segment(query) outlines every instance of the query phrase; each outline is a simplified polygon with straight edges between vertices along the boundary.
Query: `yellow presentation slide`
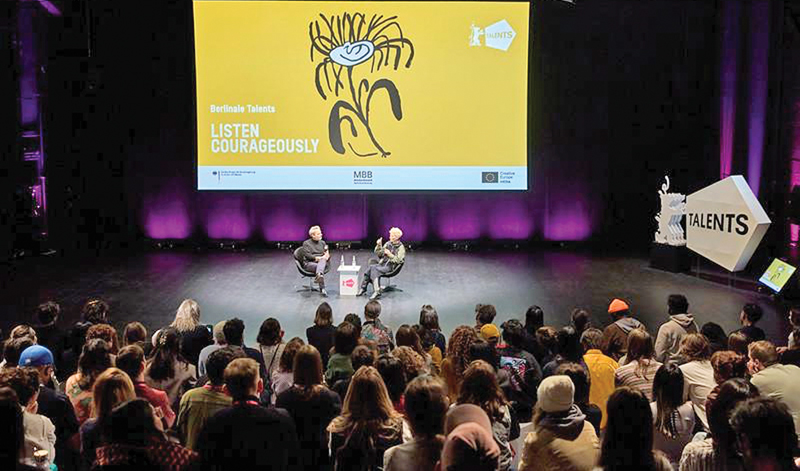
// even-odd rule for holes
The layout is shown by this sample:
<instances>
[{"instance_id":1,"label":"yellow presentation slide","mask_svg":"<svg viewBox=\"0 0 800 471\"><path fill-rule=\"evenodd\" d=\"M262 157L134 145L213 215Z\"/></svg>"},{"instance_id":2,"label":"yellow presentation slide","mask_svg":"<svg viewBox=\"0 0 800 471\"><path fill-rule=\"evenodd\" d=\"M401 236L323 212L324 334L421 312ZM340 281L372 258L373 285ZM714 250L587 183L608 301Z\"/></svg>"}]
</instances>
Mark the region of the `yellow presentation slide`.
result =
<instances>
[{"instance_id":1,"label":"yellow presentation slide","mask_svg":"<svg viewBox=\"0 0 800 471\"><path fill-rule=\"evenodd\" d=\"M400 2L230 1L194 0L194 16L196 74L198 190L528 190L528 90L529 4L525 2Z\"/></svg>"}]
</instances>

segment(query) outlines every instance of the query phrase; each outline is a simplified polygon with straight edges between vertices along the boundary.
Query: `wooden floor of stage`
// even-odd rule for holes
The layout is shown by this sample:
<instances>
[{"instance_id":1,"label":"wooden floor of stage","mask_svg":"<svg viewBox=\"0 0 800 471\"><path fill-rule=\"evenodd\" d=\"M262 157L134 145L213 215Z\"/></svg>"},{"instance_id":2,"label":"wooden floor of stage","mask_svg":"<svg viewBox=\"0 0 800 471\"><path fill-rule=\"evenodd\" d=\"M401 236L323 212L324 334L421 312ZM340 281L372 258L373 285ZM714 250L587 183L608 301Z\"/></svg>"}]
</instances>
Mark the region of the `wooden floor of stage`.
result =
<instances>
[{"instance_id":1,"label":"wooden floor of stage","mask_svg":"<svg viewBox=\"0 0 800 471\"><path fill-rule=\"evenodd\" d=\"M685 293L698 323L717 322L728 332L738 327L738 315L744 302L758 302L766 311L761 325L769 338L784 344L788 329L786 320L768 295L733 288L685 274L673 274L651 269L644 258L595 255L586 250L532 249L455 252L421 249L408 253L406 266L392 282L402 290L382 295L383 321L394 329L404 323L415 324L422 304L435 305L445 334L461 324L473 324L475 303L494 304L498 312L497 325L509 318L522 318L527 307L536 303L544 308L546 324L560 326L567 322L574 306L589 309L594 325L603 326L610 322L605 308L613 297L627 298L635 315L654 333L666 316L666 298L671 293ZM245 252L142 251L129 254L78 258L42 257L17 260L0 275L0 326L6 331L11 324L29 322L31 311L38 303L53 299L62 305L64 326L78 318L81 304L90 297L99 296L111 303L113 322L120 330L125 323L136 319L151 329L169 324L179 303L190 296L200 303L203 323L212 323L237 316L246 322L246 342L254 343L260 323L269 316L279 319L288 337L305 336L305 329L312 324L316 307L322 300L332 304L336 324L349 312L362 314L366 298L341 297L337 291L340 252L331 253L333 265L327 277L330 297L324 299L317 293L295 291L308 282L300 278L289 251L252 249ZM344 251L347 262L355 255L363 267L370 256L369 251Z\"/></svg>"}]
</instances>

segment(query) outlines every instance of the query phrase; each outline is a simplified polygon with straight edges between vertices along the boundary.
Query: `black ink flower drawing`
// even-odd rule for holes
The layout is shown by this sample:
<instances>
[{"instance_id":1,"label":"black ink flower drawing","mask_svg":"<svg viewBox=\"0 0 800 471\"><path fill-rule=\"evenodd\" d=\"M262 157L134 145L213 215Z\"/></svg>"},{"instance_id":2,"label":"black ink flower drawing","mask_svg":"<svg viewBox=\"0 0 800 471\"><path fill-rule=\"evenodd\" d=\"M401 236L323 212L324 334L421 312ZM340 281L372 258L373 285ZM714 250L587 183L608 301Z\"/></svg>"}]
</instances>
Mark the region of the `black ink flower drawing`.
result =
<instances>
[{"instance_id":1,"label":"black ink flower drawing","mask_svg":"<svg viewBox=\"0 0 800 471\"><path fill-rule=\"evenodd\" d=\"M329 96L338 98L331 110L328 123L330 144L338 154L344 154L346 150L341 130L344 122L348 123L352 137L357 137L360 128L366 130L374 149L358 152L349 141L345 143L352 153L361 157L378 156L387 157L391 154L380 145L370 125L370 107L376 92L384 89L388 96L393 116L398 121L402 119L402 110L400 94L394 82L386 78L369 79L364 77L359 81L354 76L355 68L367 76L378 74L382 70L396 70L402 66L410 68L414 55L414 47L411 41L405 37L396 16L386 17L374 14L369 20L361 13L327 16L320 14L320 18L309 23L310 51L312 63L319 59L315 72L316 90L325 101Z\"/></svg>"}]
</instances>

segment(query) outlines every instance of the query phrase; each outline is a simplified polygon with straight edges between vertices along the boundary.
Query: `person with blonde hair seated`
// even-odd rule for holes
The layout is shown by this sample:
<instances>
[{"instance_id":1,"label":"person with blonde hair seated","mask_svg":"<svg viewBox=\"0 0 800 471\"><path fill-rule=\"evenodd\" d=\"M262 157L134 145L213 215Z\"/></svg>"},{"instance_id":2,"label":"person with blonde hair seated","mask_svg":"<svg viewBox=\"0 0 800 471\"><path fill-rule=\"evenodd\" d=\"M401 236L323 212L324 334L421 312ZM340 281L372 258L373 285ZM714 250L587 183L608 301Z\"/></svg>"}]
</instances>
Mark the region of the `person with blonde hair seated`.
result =
<instances>
[{"instance_id":1,"label":"person with blonde hair seated","mask_svg":"<svg viewBox=\"0 0 800 471\"><path fill-rule=\"evenodd\" d=\"M389 242L383 243L382 237L377 240L374 250L374 254L379 258L371 260L363 276L361 287L357 295L361 296L365 295L369 284L372 283L374 289L371 299L375 299L380 296L381 292L379 284L379 277L391 272L400 265L404 263L406 249L400 240L403 234L402 230L396 227L392 227L389 231Z\"/></svg>"}]
</instances>

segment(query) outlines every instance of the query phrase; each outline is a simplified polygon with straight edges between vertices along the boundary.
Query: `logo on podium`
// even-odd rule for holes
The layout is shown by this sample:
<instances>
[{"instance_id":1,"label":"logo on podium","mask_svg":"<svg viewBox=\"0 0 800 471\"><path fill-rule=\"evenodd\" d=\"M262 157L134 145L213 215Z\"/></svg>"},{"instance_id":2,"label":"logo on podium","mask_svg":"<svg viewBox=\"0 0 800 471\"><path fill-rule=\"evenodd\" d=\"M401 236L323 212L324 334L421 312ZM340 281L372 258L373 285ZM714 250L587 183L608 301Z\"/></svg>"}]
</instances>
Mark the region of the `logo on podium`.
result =
<instances>
[{"instance_id":1,"label":"logo on podium","mask_svg":"<svg viewBox=\"0 0 800 471\"><path fill-rule=\"evenodd\" d=\"M342 281L342 285L347 287L350 288L354 287L355 285L355 281L351 278Z\"/></svg>"}]
</instances>

